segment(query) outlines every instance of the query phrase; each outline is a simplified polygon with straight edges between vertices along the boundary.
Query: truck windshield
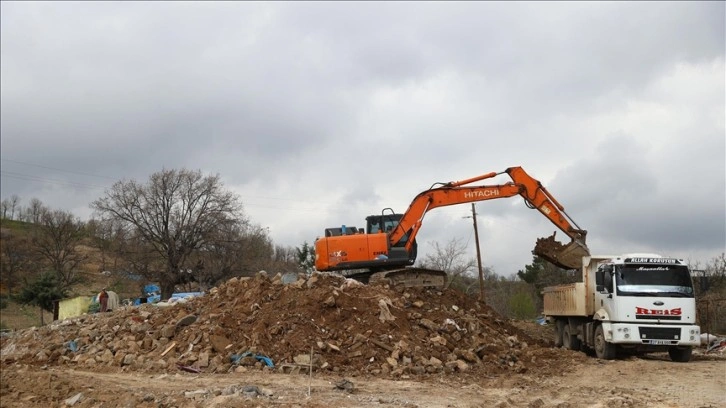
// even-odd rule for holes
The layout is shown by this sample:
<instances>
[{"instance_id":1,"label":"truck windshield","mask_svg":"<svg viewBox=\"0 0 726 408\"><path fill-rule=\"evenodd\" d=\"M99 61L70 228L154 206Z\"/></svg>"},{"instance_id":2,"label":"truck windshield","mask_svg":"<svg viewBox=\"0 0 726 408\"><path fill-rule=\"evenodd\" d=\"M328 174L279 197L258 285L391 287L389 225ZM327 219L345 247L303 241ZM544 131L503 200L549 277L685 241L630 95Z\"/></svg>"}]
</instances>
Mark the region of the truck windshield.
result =
<instances>
[{"instance_id":1,"label":"truck windshield","mask_svg":"<svg viewBox=\"0 0 726 408\"><path fill-rule=\"evenodd\" d=\"M616 282L618 295L625 296L659 296L682 297L694 297L694 293L689 270L686 266L680 265L673 265L632 264L616 267Z\"/></svg>"}]
</instances>

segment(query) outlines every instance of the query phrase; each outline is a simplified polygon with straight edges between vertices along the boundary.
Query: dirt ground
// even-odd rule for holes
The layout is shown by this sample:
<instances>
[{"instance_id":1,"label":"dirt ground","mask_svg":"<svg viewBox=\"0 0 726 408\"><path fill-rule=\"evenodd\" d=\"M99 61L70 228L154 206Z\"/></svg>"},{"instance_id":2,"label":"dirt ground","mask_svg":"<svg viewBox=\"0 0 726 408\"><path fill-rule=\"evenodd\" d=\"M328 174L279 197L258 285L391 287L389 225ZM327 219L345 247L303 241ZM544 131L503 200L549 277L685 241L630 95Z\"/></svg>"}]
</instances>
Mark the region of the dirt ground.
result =
<instances>
[{"instance_id":1,"label":"dirt ground","mask_svg":"<svg viewBox=\"0 0 726 408\"><path fill-rule=\"evenodd\" d=\"M666 354L603 361L575 351L552 348L552 327L504 319L483 304L450 290L394 289L386 286L364 285L336 276L320 274L284 285L279 276L229 280L204 296L179 304L130 306L109 312L81 316L15 332L0 339L0 407L316 407L726 407L726 357L722 352L708 353L698 349L689 363L672 363ZM306 368L314 367L312 377Z\"/></svg>"},{"instance_id":2,"label":"dirt ground","mask_svg":"<svg viewBox=\"0 0 726 408\"><path fill-rule=\"evenodd\" d=\"M156 374L125 372L120 369L104 369L102 373L63 367L37 367L20 365L4 368L0 378L0 407L68 407L72 401L66 401L81 393L76 407L412 407L708 407L726 407L726 362L723 358L698 355L689 363L672 363L664 356L653 355L645 358L633 358L605 361L594 359L580 360L566 372L548 376L520 374L489 376L483 375L443 374L424 378L391 380L367 376L346 378L353 388L336 387L344 378L314 373L312 378L305 374L287 374L267 372L253 372L222 374L198 374L182 372L174 374Z\"/></svg>"}]
</instances>

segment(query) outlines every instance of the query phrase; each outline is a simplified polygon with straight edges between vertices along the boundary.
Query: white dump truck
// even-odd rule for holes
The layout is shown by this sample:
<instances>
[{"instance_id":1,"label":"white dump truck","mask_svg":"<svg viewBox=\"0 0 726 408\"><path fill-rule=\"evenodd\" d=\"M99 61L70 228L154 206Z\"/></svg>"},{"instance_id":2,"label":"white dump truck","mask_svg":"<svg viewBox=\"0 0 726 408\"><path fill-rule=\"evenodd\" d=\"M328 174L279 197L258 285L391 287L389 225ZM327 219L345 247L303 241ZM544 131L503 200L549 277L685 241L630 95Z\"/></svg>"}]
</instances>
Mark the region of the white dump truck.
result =
<instances>
[{"instance_id":1,"label":"white dump truck","mask_svg":"<svg viewBox=\"0 0 726 408\"><path fill-rule=\"evenodd\" d=\"M603 359L614 359L619 350L640 353L667 351L672 361L687 362L691 359L692 347L700 345L700 328L696 324L696 306L692 281L688 266L682 259L668 258L653 254L630 254L618 256L583 256L582 282L544 288L544 311L547 321L555 325L555 345L575 350L594 351L596 356Z\"/></svg>"}]
</instances>

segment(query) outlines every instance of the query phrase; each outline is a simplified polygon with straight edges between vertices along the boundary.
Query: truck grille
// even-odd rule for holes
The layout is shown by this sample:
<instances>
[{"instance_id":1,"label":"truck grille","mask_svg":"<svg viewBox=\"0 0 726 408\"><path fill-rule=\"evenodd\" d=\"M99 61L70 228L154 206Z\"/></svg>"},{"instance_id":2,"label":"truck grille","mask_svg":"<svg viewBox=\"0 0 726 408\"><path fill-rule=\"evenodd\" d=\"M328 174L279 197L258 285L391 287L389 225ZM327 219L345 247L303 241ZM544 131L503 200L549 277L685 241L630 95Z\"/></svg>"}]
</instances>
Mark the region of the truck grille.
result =
<instances>
[{"instance_id":1,"label":"truck grille","mask_svg":"<svg viewBox=\"0 0 726 408\"><path fill-rule=\"evenodd\" d=\"M640 338L643 344L677 345L679 341L681 332L680 328L671 328L649 327L639 327Z\"/></svg>"}]
</instances>

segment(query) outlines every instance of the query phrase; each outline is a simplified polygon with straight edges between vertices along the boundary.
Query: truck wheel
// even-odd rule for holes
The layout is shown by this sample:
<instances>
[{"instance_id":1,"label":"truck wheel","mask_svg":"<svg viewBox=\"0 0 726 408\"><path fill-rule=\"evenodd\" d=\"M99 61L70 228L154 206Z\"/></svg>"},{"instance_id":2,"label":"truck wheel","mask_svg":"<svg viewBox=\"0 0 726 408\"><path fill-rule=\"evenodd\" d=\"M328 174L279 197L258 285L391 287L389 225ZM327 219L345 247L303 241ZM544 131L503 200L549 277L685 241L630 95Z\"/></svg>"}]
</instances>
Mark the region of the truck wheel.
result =
<instances>
[{"instance_id":1,"label":"truck wheel","mask_svg":"<svg viewBox=\"0 0 726 408\"><path fill-rule=\"evenodd\" d=\"M555 347L562 347L563 345L563 332L565 324L564 320L558 319L555 321L554 338L554 343Z\"/></svg>"},{"instance_id":2,"label":"truck wheel","mask_svg":"<svg viewBox=\"0 0 726 408\"><path fill-rule=\"evenodd\" d=\"M571 328L569 324L564 324L562 339L563 337L563 347L570 350L580 350L580 341L576 335L571 335Z\"/></svg>"},{"instance_id":3,"label":"truck wheel","mask_svg":"<svg viewBox=\"0 0 726 408\"><path fill-rule=\"evenodd\" d=\"M606 360L613 360L616 356L616 347L614 344L610 343L605 340L604 331L602 325L598 325L595 331L594 345L595 347L595 353L598 358Z\"/></svg>"},{"instance_id":4,"label":"truck wheel","mask_svg":"<svg viewBox=\"0 0 726 408\"><path fill-rule=\"evenodd\" d=\"M675 347L671 347L667 350L672 361L677 362L689 362L691 358L692 354L692 347L682 348Z\"/></svg>"}]
</instances>

